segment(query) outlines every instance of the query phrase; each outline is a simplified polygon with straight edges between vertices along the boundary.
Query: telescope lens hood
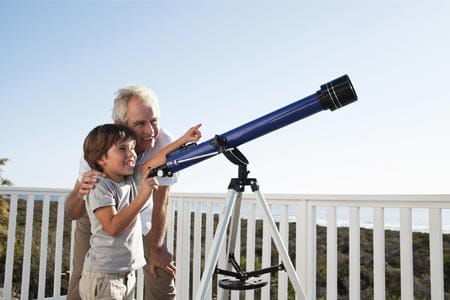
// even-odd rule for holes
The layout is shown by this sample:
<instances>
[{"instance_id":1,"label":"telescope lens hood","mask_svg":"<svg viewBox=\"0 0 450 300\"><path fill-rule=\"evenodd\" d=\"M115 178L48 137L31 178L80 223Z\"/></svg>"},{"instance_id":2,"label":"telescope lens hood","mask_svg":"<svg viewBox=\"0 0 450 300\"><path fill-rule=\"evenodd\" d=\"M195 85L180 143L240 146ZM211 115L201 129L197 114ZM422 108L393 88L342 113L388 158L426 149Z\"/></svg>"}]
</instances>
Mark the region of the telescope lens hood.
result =
<instances>
[{"instance_id":1,"label":"telescope lens hood","mask_svg":"<svg viewBox=\"0 0 450 300\"><path fill-rule=\"evenodd\" d=\"M332 111L339 108L351 103L357 100L357 96L352 84L347 74L340 77L334 80L322 85L320 89L317 93L318 99L320 104L324 110L329 109Z\"/></svg>"}]
</instances>

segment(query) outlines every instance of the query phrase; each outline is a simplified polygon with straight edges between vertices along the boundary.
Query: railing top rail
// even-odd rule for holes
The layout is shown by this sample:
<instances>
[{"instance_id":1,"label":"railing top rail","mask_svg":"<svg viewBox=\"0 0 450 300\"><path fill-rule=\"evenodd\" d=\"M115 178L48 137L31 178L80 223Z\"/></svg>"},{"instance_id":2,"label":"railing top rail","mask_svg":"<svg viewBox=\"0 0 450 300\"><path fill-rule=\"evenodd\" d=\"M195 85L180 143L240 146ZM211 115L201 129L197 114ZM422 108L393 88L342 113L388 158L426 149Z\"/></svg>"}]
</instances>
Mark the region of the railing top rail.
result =
<instances>
[{"instance_id":1,"label":"railing top rail","mask_svg":"<svg viewBox=\"0 0 450 300\"><path fill-rule=\"evenodd\" d=\"M275 201L280 203L284 202L288 203L296 201L304 201L312 203L317 203L317 205L326 205L328 202L331 206L340 203L358 202L363 203L375 202L387 204L400 203L415 205L421 203L426 203L443 204L446 208L450 203L450 194L263 194L267 200ZM36 194L66 194L70 193L71 189L52 188L16 187L0 187L0 194L27 194L31 193ZM177 192L171 194L171 198L183 198L192 201L203 201L207 199L211 202L222 202L225 198L226 193L185 193ZM250 193L243 193L243 200L254 200L254 196Z\"/></svg>"},{"instance_id":2,"label":"railing top rail","mask_svg":"<svg viewBox=\"0 0 450 300\"><path fill-rule=\"evenodd\" d=\"M67 194L71 192L71 189L53 188L44 188L24 187L11 187L3 186L1 187L0 188L0 194L10 194L31 193L35 193L33 194L40 193L46 193L63 194Z\"/></svg>"},{"instance_id":3,"label":"railing top rail","mask_svg":"<svg viewBox=\"0 0 450 300\"><path fill-rule=\"evenodd\" d=\"M431 201L436 202L450 202L450 194L264 194L265 198L269 200L276 199L290 201L344 201L351 201L370 202L374 201L387 202L393 201L398 202L427 202ZM225 197L225 193L171 193L172 197L180 198L203 199L222 199ZM244 193L243 198L246 199L252 199L254 198L251 193Z\"/></svg>"}]
</instances>

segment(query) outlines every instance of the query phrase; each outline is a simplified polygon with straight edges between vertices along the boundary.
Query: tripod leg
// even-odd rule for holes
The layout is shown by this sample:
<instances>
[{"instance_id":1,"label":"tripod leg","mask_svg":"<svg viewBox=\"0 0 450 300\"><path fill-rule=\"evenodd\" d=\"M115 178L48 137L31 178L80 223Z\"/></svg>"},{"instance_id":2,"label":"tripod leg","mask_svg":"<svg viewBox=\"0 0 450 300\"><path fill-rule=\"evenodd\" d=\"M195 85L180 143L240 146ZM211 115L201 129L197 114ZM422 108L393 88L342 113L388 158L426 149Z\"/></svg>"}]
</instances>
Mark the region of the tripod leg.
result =
<instances>
[{"instance_id":1,"label":"tripod leg","mask_svg":"<svg viewBox=\"0 0 450 300\"><path fill-rule=\"evenodd\" d=\"M218 260L219 254L223 244L226 234L227 228L236 202L236 198L237 191L230 189L228 193L226 201L227 205L223 216L217 227L215 235L207 258L205 262L205 267L203 273L195 298L197 300L202 300L206 299L207 294ZM205 253L207 250L205 248Z\"/></svg>"},{"instance_id":2,"label":"tripod leg","mask_svg":"<svg viewBox=\"0 0 450 300\"><path fill-rule=\"evenodd\" d=\"M234 210L231 217L231 221L230 230L228 238L228 246L226 255L227 259L230 259L230 254L234 254L235 250L237 234L238 227L239 223L241 206L242 198L242 192L238 192L237 195L236 202L234 206ZM229 299L229 290L223 290L220 299ZM227 264L226 270L231 271L232 269L232 265L228 260Z\"/></svg>"},{"instance_id":3,"label":"tripod leg","mask_svg":"<svg viewBox=\"0 0 450 300\"><path fill-rule=\"evenodd\" d=\"M298 299L307 299L300 281L295 270L286 248L282 240L278 230L275 223L273 219L268 205L262 193L261 193L259 189L254 190L256 197L260 204L263 211L263 215L264 221L268 223L272 238L276 247L278 251L282 262L287 272L293 286Z\"/></svg>"}]
</instances>

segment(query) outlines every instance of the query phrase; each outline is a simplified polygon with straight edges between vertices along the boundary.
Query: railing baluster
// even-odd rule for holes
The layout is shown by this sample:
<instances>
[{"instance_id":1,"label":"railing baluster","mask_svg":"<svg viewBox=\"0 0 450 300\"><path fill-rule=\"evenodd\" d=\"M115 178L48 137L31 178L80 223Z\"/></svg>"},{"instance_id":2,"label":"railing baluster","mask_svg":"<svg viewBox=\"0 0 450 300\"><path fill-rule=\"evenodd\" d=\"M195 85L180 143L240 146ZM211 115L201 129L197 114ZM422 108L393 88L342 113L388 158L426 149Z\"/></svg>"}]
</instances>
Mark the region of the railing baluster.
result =
<instances>
[{"instance_id":1,"label":"railing baluster","mask_svg":"<svg viewBox=\"0 0 450 300\"><path fill-rule=\"evenodd\" d=\"M182 231L183 239L182 244L179 245L182 250L182 256L180 257L187 258L191 258L191 208L190 210L191 205L191 201L187 201L186 199L182 202L184 206L184 214ZM183 277L182 280L183 284L182 289L182 295L189 295L189 285L190 263L190 259L183 259L183 263L181 268L182 272L181 273Z\"/></svg>"},{"instance_id":2,"label":"railing baluster","mask_svg":"<svg viewBox=\"0 0 450 300\"><path fill-rule=\"evenodd\" d=\"M373 254L374 258L373 262L374 276L374 300L385 300L385 246L384 223L384 208L378 207L374 208L373 223L374 221L373 236Z\"/></svg>"},{"instance_id":3,"label":"railing baluster","mask_svg":"<svg viewBox=\"0 0 450 300\"><path fill-rule=\"evenodd\" d=\"M411 208L400 208L400 254L401 276L401 295L402 299L414 299L414 292L413 269L413 260L412 227Z\"/></svg>"},{"instance_id":4,"label":"railing baluster","mask_svg":"<svg viewBox=\"0 0 450 300\"><path fill-rule=\"evenodd\" d=\"M167 233L166 240L167 248L170 253L174 254L174 235L175 227L174 223L175 209L175 203L178 203L178 197L170 197L168 204L168 208Z\"/></svg>"},{"instance_id":5,"label":"railing baluster","mask_svg":"<svg viewBox=\"0 0 450 300\"><path fill-rule=\"evenodd\" d=\"M288 205L282 204L280 208L280 223L279 228L280 236L283 242L286 246L286 250L290 251L289 250L289 224ZM286 272L282 271L278 273L278 299L283 299L288 293L288 277ZM281 257L279 257L279 262L281 262Z\"/></svg>"},{"instance_id":6,"label":"railing baluster","mask_svg":"<svg viewBox=\"0 0 450 300\"><path fill-rule=\"evenodd\" d=\"M184 266L184 258L182 249L183 249L184 242L183 229L186 223L185 219L184 221L185 213L184 199L182 196L178 204L177 219L177 229L178 227L176 238L176 250L177 266L178 270L183 270ZM177 282L176 287L176 294L182 295L183 291L183 287L185 283L183 281L184 277L183 272L177 272L176 281Z\"/></svg>"},{"instance_id":7,"label":"railing baluster","mask_svg":"<svg viewBox=\"0 0 450 300\"><path fill-rule=\"evenodd\" d=\"M303 286L307 289L306 283L307 281L307 244L306 240L307 234L307 200L302 200L296 207L296 270L299 275L299 279ZM300 296L296 295L296 299L298 300Z\"/></svg>"},{"instance_id":8,"label":"railing baluster","mask_svg":"<svg viewBox=\"0 0 450 300\"><path fill-rule=\"evenodd\" d=\"M327 206L327 249L326 253L327 259L327 267L326 265L327 273L327 277L326 281L327 287L327 299L337 299L337 270L338 266L337 253L337 229L336 210L336 206Z\"/></svg>"},{"instance_id":9,"label":"railing baluster","mask_svg":"<svg viewBox=\"0 0 450 300\"><path fill-rule=\"evenodd\" d=\"M41 299L45 297L46 279L47 260L48 240L49 216L49 209L50 197L47 193L44 197L42 208L42 217L41 232L40 253L39 276L38 299Z\"/></svg>"},{"instance_id":10,"label":"railing baluster","mask_svg":"<svg viewBox=\"0 0 450 300\"><path fill-rule=\"evenodd\" d=\"M241 252L241 217L239 217L238 222L236 236L236 240L235 247L234 251L235 257L236 262L240 265ZM232 291L231 294L231 300L239 300L240 291ZM231 270L234 271L236 271L232 268Z\"/></svg>"},{"instance_id":11,"label":"railing baluster","mask_svg":"<svg viewBox=\"0 0 450 300\"><path fill-rule=\"evenodd\" d=\"M31 251L33 228L34 201L33 195L27 195L26 198L27 203L26 214L26 221L25 234L23 254L22 278L21 293L21 299L28 299L29 291L30 274L31 256Z\"/></svg>"},{"instance_id":12,"label":"railing baluster","mask_svg":"<svg viewBox=\"0 0 450 300\"><path fill-rule=\"evenodd\" d=\"M227 256L226 258L228 246L226 237L223 241L222 247L220 249L220 254L218 260L217 266L222 269L226 269L227 265ZM218 280L222 279L223 277L222 275L218 275L217 278L217 285L216 283L217 289L217 299L224 299L223 292L224 294L224 290L218 287ZM223 212L219 214L219 223L222 221L226 207L226 203L224 203L220 205L220 211ZM216 230L217 232L217 227Z\"/></svg>"},{"instance_id":13,"label":"railing baluster","mask_svg":"<svg viewBox=\"0 0 450 300\"><path fill-rule=\"evenodd\" d=\"M431 292L431 299L444 299L443 257L442 225L442 214L441 209L437 208L429 209L430 235L429 234L430 246L430 270Z\"/></svg>"},{"instance_id":14,"label":"railing baluster","mask_svg":"<svg viewBox=\"0 0 450 300\"><path fill-rule=\"evenodd\" d=\"M205 241L204 260L206 265L206 259L208 256L210 249L211 251L211 246L213 238L214 228L214 223L213 204L210 202L208 202L207 205L206 229L205 237ZM210 299L212 298L212 282L211 282L209 283L208 284L208 289L207 298ZM203 270L203 272L205 271L207 270Z\"/></svg>"},{"instance_id":15,"label":"railing baluster","mask_svg":"<svg viewBox=\"0 0 450 300\"><path fill-rule=\"evenodd\" d=\"M359 207L350 207L349 233L349 297L351 300L356 299L360 299L360 218Z\"/></svg>"},{"instance_id":16,"label":"railing baluster","mask_svg":"<svg viewBox=\"0 0 450 300\"><path fill-rule=\"evenodd\" d=\"M73 220L71 223L71 235L70 240L71 244L70 249L70 257L69 268L70 278L72 275L73 267L74 249L75 234L76 228L76 220Z\"/></svg>"},{"instance_id":17,"label":"railing baluster","mask_svg":"<svg viewBox=\"0 0 450 300\"><path fill-rule=\"evenodd\" d=\"M306 291L307 299L316 299L316 224L316 207L309 203L307 209L307 246L307 268Z\"/></svg>"},{"instance_id":18,"label":"railing baluster","mask_svg":"<svg viewBox=\"0 0 450 300\"><path fill-rule=\"evenodd\" d=\"M15 242L16 226L17 209L18 199L18 194L11 194L9 214L8 228L7 247L5 267L4 292L4 299L11 299L12 287L12 282L13 274Z\"/></svg>"},{"instance_id":19,"label":"railing baluster","mask_svg":"<svg viewBox=\"0 0 450 300\"><path fill-rule=\"evenodd\" d=\"M269 267L271 263L271 236L269 226L266 222L263 222L263 226L262 249L262 268ZM270 277L271 279L270 272L269 274L265 274L261 277L269 283L261 289L261 299L266 299L266 300L270 299ZM269 205L270 209L271 211L271 205Z\"/></svg>"},{"instance_id":20,"label":"railing baluster","mask_svg":"<svg viewBox=\"0 0 450 300\"><path fill-rule=\"evenodd\" d=\"M56 237L55 246L55 257L54 280L54 296L60 296L61 284L61 279L62 257L63 236L64 220L64 201L60 201L61 195L58 202L57 217Z\"/></svg>"},{"instance_id":21,"label":"railing baluster","mask_svg":"<svg viewBox=\"0 0 450 300\"><path fill-rule=\"evenodd\" d=\"M194 235L193 264L192 289L194 295L196 292L200 281L201 253L201 248L202 226L202 219L201 202L197 200L196 205L194 223Z\"/></svg>"},{"instance_id":22,"label":"railing baluster","mask_svg":"<svg viewBox=\"0 0 450 300\"><path fill-rule=\"evenodd\" d=\"M255 271L255 203L249 203L247 207L248 207L247 230L246 253L246 271ZM247 300L254 300L254 290L246 290L245 295Z\"/></svg>"}]
</instances>

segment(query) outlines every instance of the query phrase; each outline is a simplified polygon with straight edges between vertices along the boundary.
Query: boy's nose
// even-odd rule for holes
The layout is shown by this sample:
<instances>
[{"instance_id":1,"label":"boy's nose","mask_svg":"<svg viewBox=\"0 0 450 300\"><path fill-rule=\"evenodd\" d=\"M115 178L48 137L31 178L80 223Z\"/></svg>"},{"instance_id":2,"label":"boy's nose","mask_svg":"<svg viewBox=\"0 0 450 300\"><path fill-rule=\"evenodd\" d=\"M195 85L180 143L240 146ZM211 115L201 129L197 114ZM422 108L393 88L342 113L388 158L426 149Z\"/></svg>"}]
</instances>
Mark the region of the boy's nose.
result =
<instances>
[{"instance_id":1,"label":"boy's nose","mask_svg":"<svg viewBox=\"0 0 450 300\"><path fill-rule=\"evenodd\" d=\"M127 152L127 157L137 156L136 155L136 153L134 149L129 148Z\"/></svg>"}]
</instances>

